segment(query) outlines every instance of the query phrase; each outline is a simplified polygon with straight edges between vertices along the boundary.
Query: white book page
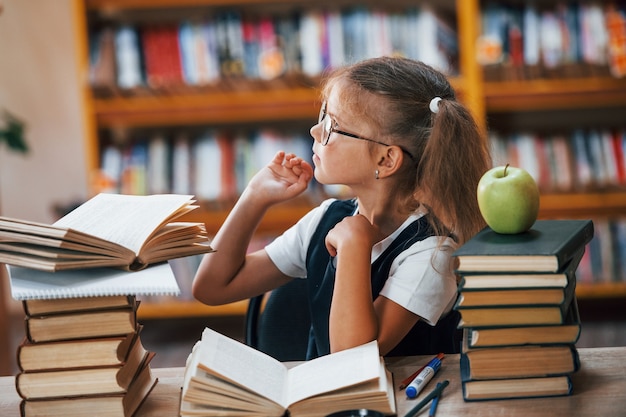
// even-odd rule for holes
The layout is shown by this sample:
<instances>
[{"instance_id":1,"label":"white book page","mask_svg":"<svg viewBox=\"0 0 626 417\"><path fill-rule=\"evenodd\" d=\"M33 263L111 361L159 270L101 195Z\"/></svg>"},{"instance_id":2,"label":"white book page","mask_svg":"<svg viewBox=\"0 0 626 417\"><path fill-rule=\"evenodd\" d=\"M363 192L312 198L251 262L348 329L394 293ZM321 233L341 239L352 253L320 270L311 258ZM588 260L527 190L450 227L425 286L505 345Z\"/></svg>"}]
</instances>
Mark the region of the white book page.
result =
<instances>
[{"instance_id":1,"label":"white book page","mask_svg":"<svg viewBox=\"0 0 626 417\"><path fill-rule=\"evenodd\" d=\"M360 346L317 358L299 365L289 370L287 380L288 396L285 400L288 405L306 398L375 379L380 376L380 358L377 341L373 341Z\"/></svg>"},{"instance_id":2,"label":"white book page","mask_svg":"<svg viewBox=\"0 0 626 417\"><path fill-rule=\"evenodd\" d=\"M92 235L123 246L138 254L144 243L164 221L168 217L189 202L193 197L189 195L168 194L143 196L112 194L100 193L54 223L54 226L66 227Z\"/></svg>"},{"instance_id":3,"label":"white book page","mask_svg":"<svg viewBox=\"0 0 626 417\"><path fill-rule=\"evenodd\" d=\"M242 343L227 337L207 328L203 332L201 344L194 349L202 349L197 353L197 360L200 368L220 375L228 380L255 392L262 396L275 402L286 408L283 400L287 373L287 369L285 365L273 358Z\"/></svg>"}]
</instances>

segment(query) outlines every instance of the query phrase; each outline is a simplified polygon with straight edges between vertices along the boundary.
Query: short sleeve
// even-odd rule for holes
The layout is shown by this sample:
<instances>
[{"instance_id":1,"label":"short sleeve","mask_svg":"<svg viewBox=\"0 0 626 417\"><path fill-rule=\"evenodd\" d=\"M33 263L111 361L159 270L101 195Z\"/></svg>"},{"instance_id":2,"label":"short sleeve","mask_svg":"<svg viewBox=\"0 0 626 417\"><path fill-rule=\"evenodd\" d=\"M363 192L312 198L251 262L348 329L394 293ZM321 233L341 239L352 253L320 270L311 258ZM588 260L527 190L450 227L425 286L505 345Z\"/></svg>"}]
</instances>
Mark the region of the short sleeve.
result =
<instances>
[{"instance_id":1,"label":"short sleeve","mask_svg":"<svg viewBox=\"0 0 626 417\"><path fill-rule=\"evenodd\" d=\"M415 243L396 258L391 267L389 276L380 294L400 305L419 316L431 325L435 325L441 316L451 310L456 299L457 291L456 277L452 268L451 258L456 245L451 239L447 238L445 242L438 247L438 237L431 237Z\"/></svg>"},{"instance_id":2,"label":"short sleeve","mask_svg":"<svg viewBox=\"0 0 626 417\"><path fill-rule=\"evenodd\" d=\"M296 278L305 278L307 274L306 271L306 258L309 245L314 232L317 228L322 217L327 210L329 206L336 199L327 199L300 219L297 223L275 239L265 247L265 250L271 260L281 272L288 276Z\"/></svg>"}]
</instances>

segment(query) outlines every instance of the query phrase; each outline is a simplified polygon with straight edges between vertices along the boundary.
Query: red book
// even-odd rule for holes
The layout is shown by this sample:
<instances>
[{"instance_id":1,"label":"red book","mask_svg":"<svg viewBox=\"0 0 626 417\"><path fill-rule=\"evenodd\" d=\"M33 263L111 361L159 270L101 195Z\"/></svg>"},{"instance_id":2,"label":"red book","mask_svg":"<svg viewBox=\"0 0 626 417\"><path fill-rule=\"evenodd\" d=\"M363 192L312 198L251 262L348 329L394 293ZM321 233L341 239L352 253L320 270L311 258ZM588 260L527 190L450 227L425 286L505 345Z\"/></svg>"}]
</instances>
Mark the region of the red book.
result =
<instances>
[{"instance_id":1,"label":"red book","mask_svg":"<svg viewBox=\"0 0 626 417\"><path fill-rule=\"evenodd\" d=\"M178 36L178 27L174 25L164 25L160 26L150 26L143 29L142 34L142 44L145 62L146 79L149 86L154 87L159 87L183 83L183 77L180 48Z\"/></svg>"}]
</instances>

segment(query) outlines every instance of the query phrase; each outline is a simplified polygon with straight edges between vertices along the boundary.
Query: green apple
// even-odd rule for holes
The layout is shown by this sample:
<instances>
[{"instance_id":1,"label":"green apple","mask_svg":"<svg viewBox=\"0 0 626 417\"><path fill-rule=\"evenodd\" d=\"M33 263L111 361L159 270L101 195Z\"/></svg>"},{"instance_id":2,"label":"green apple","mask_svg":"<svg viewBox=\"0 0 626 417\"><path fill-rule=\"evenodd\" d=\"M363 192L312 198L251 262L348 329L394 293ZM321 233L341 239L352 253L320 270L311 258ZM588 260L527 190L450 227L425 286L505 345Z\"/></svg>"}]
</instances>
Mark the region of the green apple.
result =
<instances>
[{"instance_id":1,"label":"green apple","mask_svg":"<svg viewBox=\"0 0 626 417\"><path fill-rule=\"evenodd\" d=\"M488 226L497 233L506 234L516 234L529 230L535 222L538 216L540 196L538 187L533 177L524 169L507 165L505 166L498 166L487 171L480 179L477 189L477 198L480 211Z\"/></svg>"}]
</instances>

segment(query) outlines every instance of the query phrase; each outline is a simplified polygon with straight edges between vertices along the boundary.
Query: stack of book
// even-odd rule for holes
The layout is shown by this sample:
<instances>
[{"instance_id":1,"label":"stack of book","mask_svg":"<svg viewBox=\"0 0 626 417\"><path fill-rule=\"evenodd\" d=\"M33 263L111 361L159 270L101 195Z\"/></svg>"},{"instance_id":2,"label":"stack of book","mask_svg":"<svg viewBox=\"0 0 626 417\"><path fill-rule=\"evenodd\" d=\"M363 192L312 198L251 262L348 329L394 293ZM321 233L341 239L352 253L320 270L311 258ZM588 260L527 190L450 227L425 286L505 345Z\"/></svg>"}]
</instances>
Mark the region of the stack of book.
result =
<instances>
[{"instance_id":1,"label":"stack of book","mask_svg":"<svg viewBox=\"0 0 626 417\"><path fill-rule=\"evenodd\" d=\"M16 351L19 372L16 376L16 389L22 400L20 409L22 416L80 416L91 415L128 417L133 416L158 381L151 371L150 362L155 354L145 348L140 337L141 325L137 322L138 294L177 294L179 290L170 266L165 263L135 272L112 269L73 270L54 273L13 266L9 268L12 296L22 302L25 314L25 338Z\"/></svg>"},{"instance_id":2,"label":"stack of book","mask_svg":"<svg viewBox=\"0 0 626 417\"><path fill-rule=\"evenodd\" d=\"M466 401L570 395L572 391L571 374L577 371L580 365L575 344L579 338L581 327L575 290L576 284L576 270L587 245L593 236L593 223L589 220L538 220L528 232L511 235L499 234L486 227L455 252L458 262L457 272L461 277L458 300L455 307L461 314L460 326L463 331L460 365L463 396Z\"/></svg>"}]
</instances>

